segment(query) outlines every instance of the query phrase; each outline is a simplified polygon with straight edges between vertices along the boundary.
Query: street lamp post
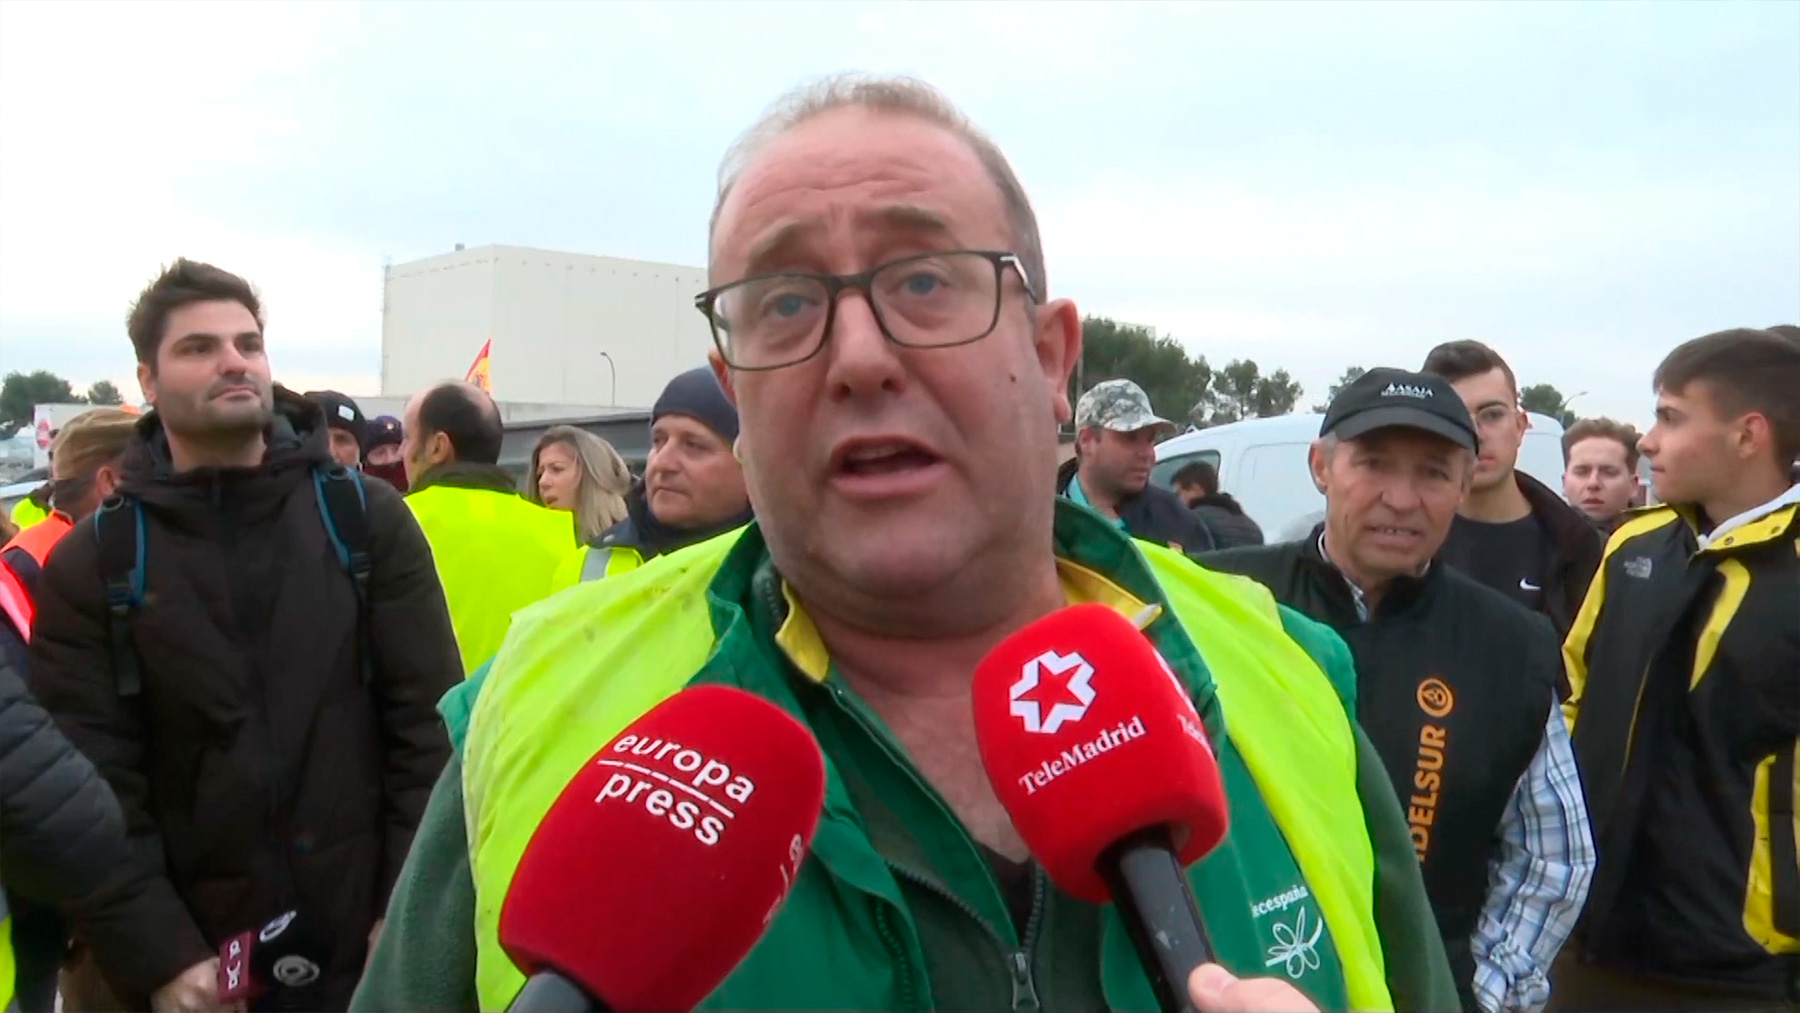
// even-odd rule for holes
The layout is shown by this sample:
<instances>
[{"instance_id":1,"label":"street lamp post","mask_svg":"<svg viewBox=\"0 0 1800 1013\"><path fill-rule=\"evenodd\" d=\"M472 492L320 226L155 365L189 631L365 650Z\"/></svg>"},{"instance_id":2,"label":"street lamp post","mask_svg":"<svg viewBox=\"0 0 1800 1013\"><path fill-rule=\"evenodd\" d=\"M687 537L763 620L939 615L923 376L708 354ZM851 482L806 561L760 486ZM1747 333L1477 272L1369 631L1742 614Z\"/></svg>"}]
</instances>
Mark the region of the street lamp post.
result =
<instances>
[{"instance_id":1,"label":"street lamp post","mask_svg":"<svg viewBox=\"0 0 1800 1013\"><path fill-rule=\"evenodd\" d=\"M608 363L610 380L610 395L609 406L617 407L616 392L617 380L616 365L610 356L606 351L600 351L600 356Z\"/></svg>"}]
</instances>

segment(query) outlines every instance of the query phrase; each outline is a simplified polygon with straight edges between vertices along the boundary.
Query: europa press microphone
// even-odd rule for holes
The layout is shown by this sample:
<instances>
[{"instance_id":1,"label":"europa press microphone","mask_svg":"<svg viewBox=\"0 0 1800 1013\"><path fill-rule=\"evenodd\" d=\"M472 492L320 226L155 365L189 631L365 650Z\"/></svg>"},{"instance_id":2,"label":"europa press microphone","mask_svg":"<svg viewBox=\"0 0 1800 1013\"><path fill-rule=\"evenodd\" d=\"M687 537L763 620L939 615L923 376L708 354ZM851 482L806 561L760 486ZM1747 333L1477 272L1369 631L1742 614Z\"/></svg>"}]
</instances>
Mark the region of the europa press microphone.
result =
<instances>
[{"instance_id":1,"label":"europa press microphone","mask_svg":"<svg viewBox=\"0 0 1800 1013\"><path fill-rule=\"evenodd\" d=\"M303 1011L320 1008L319 979L331 953L330 940L315 924L295 911L288 911L258 929L235 935L221 947L217 986L221 1004L227 1005L241 1001L262 1009Z\"/></svg>"},{"instance_id":2,"label":"europa press microphone","mask_svg":"<svg viewBox=\"0 0 1800 1013\"><path fill-rule=\"evenodd\" d=\"M599 752L564 789L532 836L502 905L498 933L502 948L529 979L509 1008L514 1011L692 1010L747 956L788 895L817 824L824 797L824 761L812 733L777 706L746 692L717 685L684 690L650 711Z\"/></svg>"},{"instance_id":3,"label":"europa press microphone","mask_svg":"<svg viewBox=\"0 0 1800 1013\"><path fill-rule=\"evenodd\" d=\"M1188 694L1144 635L1120 613L1100 604L1065 608L1021 630L997 646L979 665L972 685L977 743L991 783L1025 844L1059 889L1096 904L1111 900L1119 911L1163 1009L1192 1011L1186 980L1196 967L1212 960L1212 950L1184 869L1214 849L1227 833L1228 810L1217 762Z\"/></svg>"}]
</instances>

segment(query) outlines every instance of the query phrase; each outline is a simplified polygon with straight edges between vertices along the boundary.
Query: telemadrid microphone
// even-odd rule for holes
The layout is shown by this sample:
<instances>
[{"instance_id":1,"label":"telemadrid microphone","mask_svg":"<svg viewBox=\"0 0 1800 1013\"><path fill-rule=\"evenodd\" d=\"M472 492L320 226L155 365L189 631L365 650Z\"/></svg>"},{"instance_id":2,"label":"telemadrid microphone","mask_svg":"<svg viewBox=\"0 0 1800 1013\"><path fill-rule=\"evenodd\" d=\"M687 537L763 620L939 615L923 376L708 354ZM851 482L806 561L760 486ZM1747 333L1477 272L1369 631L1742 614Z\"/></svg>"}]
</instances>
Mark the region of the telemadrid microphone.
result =
<instances>
[{"instance_id":1,"label":"telemadrid microphone","mask_svg":"<svg viewBox=\"0 0 1800 1013\"><path fill-rule=\"evenodd\" d=\"M331 952L330 939L318 926L295 911L288 911L258 929L234 935L221 947L218 977L218 994L222 1004L267 999L266 1007L275 1010L306 1010L318 1008L321 1002L318 983Z\"/></svg>"},{"instance_id":2,"label":"telemadrid microphone","mask_svg":"<svg viewBox=\"0 0 1800 1013\"><path fill-rule=\"evenodd\" d=\"M1077 898L1117 906L1163 1010L1193 1010L1186 983L1193 969L1213 959L1200 911L1183 870L1217 847L1228 829L1228 807L1216 758L1187 692L1145 636L1124 615L1102 604L1082 604L1053 613L1002 641L979 665L972 685L977 744L991 783L1023 841L1057 887Z\"/></svg>"},{"instance_id":3,"label":"telemadrid microphone","mask_svg":"<svg viewBox=\"0 0 1800 1013\"><path fill-rule=\"evenodd\" d=\"M564 789L532 836L501 907L499 943L529 980L508 1009L533 1013L615 1010L690 1010L715 989L748 954L775 916L797 876L824 803L824 760L810 731L776 705L739 689L704 685L679 692L643 716L595 755Z\"/></svg>"}]
</instances>

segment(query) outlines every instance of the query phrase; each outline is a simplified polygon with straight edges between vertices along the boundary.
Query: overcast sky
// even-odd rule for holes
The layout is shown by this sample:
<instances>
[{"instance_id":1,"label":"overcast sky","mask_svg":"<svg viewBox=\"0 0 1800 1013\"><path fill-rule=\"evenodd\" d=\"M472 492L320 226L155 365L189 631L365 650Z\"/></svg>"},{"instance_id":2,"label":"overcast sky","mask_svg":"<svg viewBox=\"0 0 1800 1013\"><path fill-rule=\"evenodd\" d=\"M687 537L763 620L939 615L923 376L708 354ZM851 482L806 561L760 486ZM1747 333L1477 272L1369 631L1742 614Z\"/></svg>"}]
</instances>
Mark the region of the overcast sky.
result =
<instances>
[{"instance_id":1,"label":"overcast sky","mask_svg":"<svg viewBox=\"0 0 1800 1013\"><path fill-rule=\"evenodd\" d=\"M265 292L276 375L294 386L377 392L382 265L493 242L701 265L717 161L731 139L791 84L840 69L915 73L945 89L1008 153L1038 208L1054 291L1092 312L1156 326L1218 364L1240 356L1292 371L1315 400L1347 364L1415 366L1437 340L1480 337L1507 354L1522 379L1585 393L1575 408L1648 421L1650 371L1674 343L1717 329L1800 320L1800 3L1303 4L635 4L26 3L0 3L0 370L48 368L83 384L106 376L135 394L122 318L135 291L176 254L206 259L249 276Z\"/></svg>"}]
</instances>

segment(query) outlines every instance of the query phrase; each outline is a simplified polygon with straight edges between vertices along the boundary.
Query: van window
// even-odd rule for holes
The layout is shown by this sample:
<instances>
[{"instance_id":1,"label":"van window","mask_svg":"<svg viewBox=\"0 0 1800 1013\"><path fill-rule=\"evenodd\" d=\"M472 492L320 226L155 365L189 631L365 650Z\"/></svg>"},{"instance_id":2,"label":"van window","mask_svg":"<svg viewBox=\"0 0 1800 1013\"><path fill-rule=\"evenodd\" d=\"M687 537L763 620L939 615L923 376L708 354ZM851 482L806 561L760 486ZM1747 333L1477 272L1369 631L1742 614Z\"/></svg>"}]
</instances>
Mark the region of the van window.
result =
<instances>
[{"instance_id":1,"label":"van window","mask_svg":"<svg viewBox=\"0 0 1800 1013\"><path fill-rule=\"evenodd\" d=\"M1310 442L1255 445L1246 449L1238 466L1238 476L1230 492L1244 508L1247 514L1267 532L1277 532L1304 514L1323 509L1323 497L1313 483L1308 458Z\"/></svg>"},{"instance_id":2,"label":"van window","mask_svg":"<svg viewBox=\"0 0 1800 1013\"><path fill-rule=\"evenodd\" d=\"M1197 462L1209 463L1217 470L1221 462L1220 452L1210 449L1177 456L1158 462L1152 470L1150 482L1163 489L1172 489L1174 474L1189 464Z\"/></svg>"}]
</instances>

